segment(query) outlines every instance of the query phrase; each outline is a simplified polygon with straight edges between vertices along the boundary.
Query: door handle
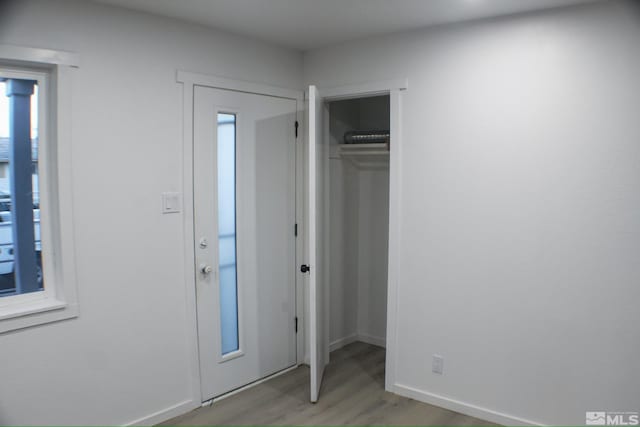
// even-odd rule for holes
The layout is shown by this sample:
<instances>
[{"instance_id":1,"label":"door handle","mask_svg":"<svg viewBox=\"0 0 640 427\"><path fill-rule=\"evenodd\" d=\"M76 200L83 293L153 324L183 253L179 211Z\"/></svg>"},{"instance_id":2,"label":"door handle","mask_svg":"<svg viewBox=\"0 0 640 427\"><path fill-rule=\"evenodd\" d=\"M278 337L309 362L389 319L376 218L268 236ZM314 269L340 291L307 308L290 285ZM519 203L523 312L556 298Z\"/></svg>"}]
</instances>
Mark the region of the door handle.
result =
<instances>
[{"instance_id":1,"label":"door handle","mask_svg":"<svg viewBox=\"0 0 640 427\"><path fill-rule=\"evenodd\" d=\"M203 264L201 264L200 267L201 274L202 273L206 275L210 274L213 270L213 267L209 265Z\"/></svg>"},{"instance_id":2,"label":"door handle","mask_svg":"<svg viewBox=\"0 0 640 427\"><path fill-rule=\"evenodd\" d=\"M308 265L303 264L302 266L301 264L300 270L302 273L306 273L310 271L310 266Z\"/></svg>"}]
</instances>

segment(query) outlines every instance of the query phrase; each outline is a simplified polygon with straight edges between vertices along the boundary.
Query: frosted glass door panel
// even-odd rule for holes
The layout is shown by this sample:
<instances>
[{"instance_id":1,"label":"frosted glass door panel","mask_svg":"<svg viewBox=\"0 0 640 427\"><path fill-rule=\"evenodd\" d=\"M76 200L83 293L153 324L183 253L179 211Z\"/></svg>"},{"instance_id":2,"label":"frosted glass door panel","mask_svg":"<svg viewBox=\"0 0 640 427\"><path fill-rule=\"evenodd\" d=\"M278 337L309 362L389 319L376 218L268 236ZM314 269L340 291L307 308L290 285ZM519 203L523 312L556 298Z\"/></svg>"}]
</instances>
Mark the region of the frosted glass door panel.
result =
<instances>
[{"instance_id":1,"label":"frosted glass door panel","mask_svg":"<svg viewBox=\"0 0 640 427\"><path fill-rule=\"evenodd\" d=\"M237 281L236 254L236 116L232 114L218 113L218 154L218 227L219 267L221 334L221 347L223 355L239 350Z\"/></svg>"}]
</instances>

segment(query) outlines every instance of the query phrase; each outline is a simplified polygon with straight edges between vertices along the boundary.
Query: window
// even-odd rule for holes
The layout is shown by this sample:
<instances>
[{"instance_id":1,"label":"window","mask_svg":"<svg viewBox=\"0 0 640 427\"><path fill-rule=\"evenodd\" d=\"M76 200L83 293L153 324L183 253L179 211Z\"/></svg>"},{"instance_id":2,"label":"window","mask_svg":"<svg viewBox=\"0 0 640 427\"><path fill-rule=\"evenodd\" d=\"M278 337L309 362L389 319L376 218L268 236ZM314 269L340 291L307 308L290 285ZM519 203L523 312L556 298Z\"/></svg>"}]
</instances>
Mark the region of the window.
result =
<instances>
[{"instance_id":1,"label":"window","mask_svg":"<svg viewBox=\"0 0 640 427\"><path fill-rule=\"evenodd\" d=\"M0 297L44 291L44 276L42 270L42 261L38 181L38 82L34 80L0 77L0 168L5 172L0 180Z\"/></svg>"},{"instance_id":2,"label":"window","mask_svg":"<svg viewBox=\"0 0 640 427\"><path fill-rule=\"evenodd\" d=\"M217 140L218 200L218 234L219 256L219 271L222 355L239 350L238 318L237 277L236 224L236 119L235 114L219 113L217 118L218 130Z\"/></svg>"},{"instance_id":3,"label":"window","mask_svg":"<svg viewBox=\"0 0 640 427\"><path fill-rule=\"evenodd\" d=\"M74 262L73 227L71 196L70 131L69 121L70 105L69 82L71 70L77 60L73 54L46 50L0 45L0 333L77 316Z\"/></svg>"}]
</instances>

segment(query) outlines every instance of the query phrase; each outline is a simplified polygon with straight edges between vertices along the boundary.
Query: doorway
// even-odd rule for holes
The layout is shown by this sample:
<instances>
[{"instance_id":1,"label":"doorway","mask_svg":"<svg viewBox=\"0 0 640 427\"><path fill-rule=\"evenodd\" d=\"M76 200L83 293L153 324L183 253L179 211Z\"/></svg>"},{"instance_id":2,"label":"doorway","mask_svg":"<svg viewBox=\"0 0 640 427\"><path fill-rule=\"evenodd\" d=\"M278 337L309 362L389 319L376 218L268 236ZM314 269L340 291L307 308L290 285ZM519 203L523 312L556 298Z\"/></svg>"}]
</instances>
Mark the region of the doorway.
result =
<instances>
[{"instance_id":1,"label":"doorway","mask_svg":"<svg viewBox=\"0 0 640 427\"><path fill-rule=\"evenodd\" d=\"M308 206L306 219L308 224L305 271L308 275L309 313L309 324L310 401L317 402L320 396L325 368L329 362L332 339L334 349L351 341L364 341L385 348L385 390L395 392L396 336L396 293L398 277L397 265L399 252L401 189L400 181L401 159L401 93L407 89L407 80L389 80L320 90L314 85L309 86L307 118L308 129L306 165ZM337 338L331 335L335 326L331 321L334 315L331 294L336 282L336 275L332 265L335 237L341 233L340 227L332 229L332 196L337 177L331 161L348 157L361 169L382 172L367 177L367 182L360 190L367 195L369 205L386 211L366 218L362 244L358 243L368 264L357 265L358 273L355 281L363 283L367 299L363 310L356 315L356 324L368 324L368 331L374 331L374 336L361 329L347 337ZM342 117L336 117L331 107L344 100L352 100L363 107L359 113L349 106ZM351 129L349 134L333 135L331 130L349 123L376 125L370 129ZM347 273L340 280L354 283ZM383 290L374 296L370 291L374 288ZM349 225L342 224L342 230L351 229ZM347 263L346 268L354 268L353 263Z\"/></svg>"},{"instance_id":2,"label":"doorway","mask_svg":"<svg viewBox=\"0 0 640 427\"><path fill-rule=\"evenodd\" d=\"M329 250L328 266L329 272L329 339L331 352L356 341L360 341L384 348L386 340L389 216L389 164L390 132L390 114L389 95L372 96L328 102L329 128L329 184L328 188L329 222L328 240Z\"/></svg>"},{"instance_id":3,"label":"doorway","mask_svg":"<svg viewBox=\"0 0 640 427\"><path fill-rule=\"evenodd\" d=\"M296 266L296 115L297 99L193 85L193 176L194 262L196 290L197 332L201 395L204 402L288 368L297 364Z\"/></svg>"}]
</instances>

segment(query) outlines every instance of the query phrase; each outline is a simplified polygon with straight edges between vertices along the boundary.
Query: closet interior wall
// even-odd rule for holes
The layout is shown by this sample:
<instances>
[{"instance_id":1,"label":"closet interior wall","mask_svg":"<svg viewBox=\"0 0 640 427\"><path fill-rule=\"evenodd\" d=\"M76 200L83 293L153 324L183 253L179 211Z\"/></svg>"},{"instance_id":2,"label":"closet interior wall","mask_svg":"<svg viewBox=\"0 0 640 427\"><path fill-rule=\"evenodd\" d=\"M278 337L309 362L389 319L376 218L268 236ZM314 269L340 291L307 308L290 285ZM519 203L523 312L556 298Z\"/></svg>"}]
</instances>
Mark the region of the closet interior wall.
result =
<instances>
[{"instance_id":1,"label":"closet interior wall","mask_svg":"<svg viewBox=\"0 0 640 427\"><path fill-rule=\"evenodd\" d=\"M337 101L329 103L330 165L329 215L330 243L330 333L331 351L354 341L362 341L381 346L385 346L386 328L389 200L389 167L388 156L375 156L358 159L340 155L338 144L343 143L344 132L355 130L389 130L390 115L388 95Z\"/></svg>"}]
</instances>

